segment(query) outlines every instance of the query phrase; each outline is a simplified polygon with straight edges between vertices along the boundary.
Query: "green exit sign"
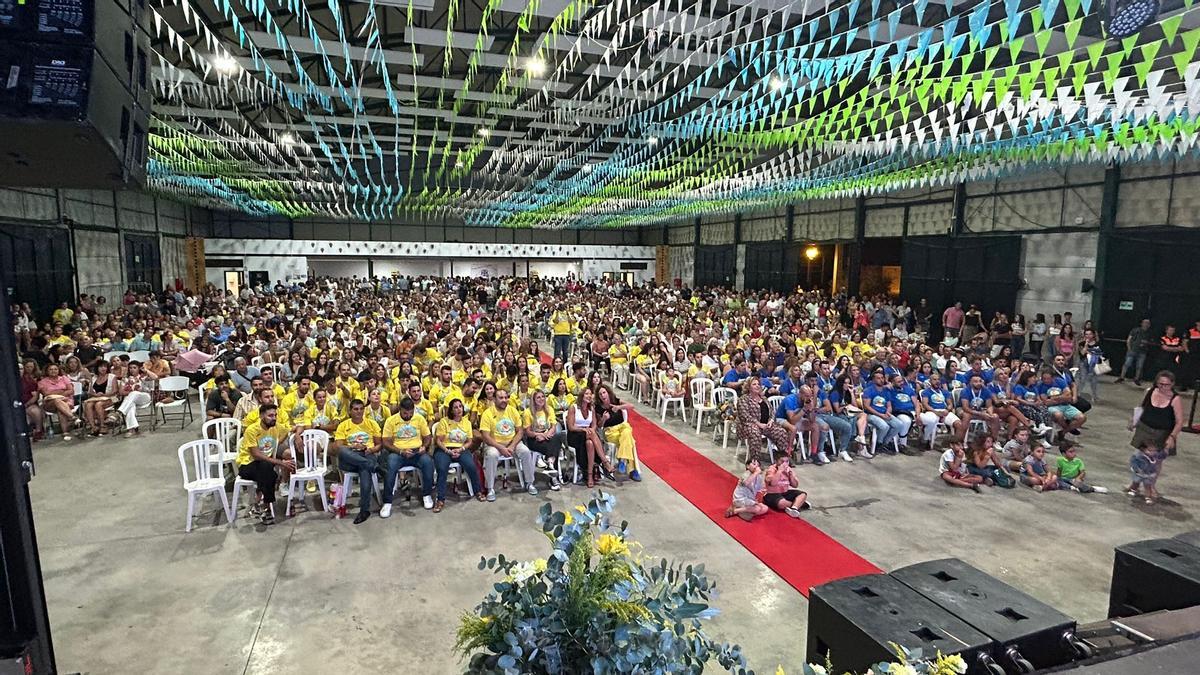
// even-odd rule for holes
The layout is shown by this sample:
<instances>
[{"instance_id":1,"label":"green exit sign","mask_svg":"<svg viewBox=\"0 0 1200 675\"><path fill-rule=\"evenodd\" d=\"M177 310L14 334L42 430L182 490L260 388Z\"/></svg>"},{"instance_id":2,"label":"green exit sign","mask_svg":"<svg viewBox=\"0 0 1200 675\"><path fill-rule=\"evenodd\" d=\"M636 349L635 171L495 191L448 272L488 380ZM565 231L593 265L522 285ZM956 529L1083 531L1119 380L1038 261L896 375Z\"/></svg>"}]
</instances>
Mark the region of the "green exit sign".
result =
<instances>
[{"instance_id":1,"label":"green exit sign","mask_svg":"<svg viewBox=\"0 0 1200 675\"><path fill-rule=\"evenodd\" d=\"M1119 302L1119 310L1126 311L1132 311L1134 307L1133 301L1125 300Z\"/></svg>"}]
</instances>

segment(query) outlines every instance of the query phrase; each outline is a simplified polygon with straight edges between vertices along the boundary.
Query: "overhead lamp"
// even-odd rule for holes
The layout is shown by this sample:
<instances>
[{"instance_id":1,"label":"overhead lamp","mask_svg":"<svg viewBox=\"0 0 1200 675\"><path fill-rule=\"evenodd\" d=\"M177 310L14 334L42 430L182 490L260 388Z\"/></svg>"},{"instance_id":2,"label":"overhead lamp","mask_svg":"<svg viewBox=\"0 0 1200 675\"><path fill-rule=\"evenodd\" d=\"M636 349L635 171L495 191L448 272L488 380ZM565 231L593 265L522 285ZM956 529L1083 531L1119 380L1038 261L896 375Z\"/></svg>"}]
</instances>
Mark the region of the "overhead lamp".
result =
<instances>
[{"instance_id":1,"label":"overhead lamp","mask_svg":"<svg viewBox=\"0 0 1200 675\"><path fill-rule=\"evenodd\" d=\"M462 169L464 166L464 162L463 164L462 160L457 160L455 163L454 167L457 169Z\"/></svg>"},{"instance_id":2,"label":"overhead lamp","mask_svg":"<svg viewBox=\"0 0 1200 675\"><path fill-rule=\"evenodd\" d=\"M819 248L814 245L810 245L804 250L804 255L807 260L812 261L816 259L819 255Z\"/></svg>"},{"instance_id":3,"label":"overhead lamp","mask_svg":"<svg viewBox=\"0 0 1200 675\"><path fill-rule=\"evenodd\" d=\"M278 142L282 145L286 146L290 146L295 145L297 141L295 136L289 132L285 132L278 137Z\"/></svg>"},{"instance_id":4,"label":"overhead lamp","mask_svg":"<svg viewBox=\"0 0 1200 675\"><path fill-rule=\"evenodd\" d=\"M772 91L779 91L785 88L785 83L780 77L776 76L772 76L769 81L769 85Z\"/></svg>"},{"instance_id":5,"label":"overhead lamp","mask_svg":"<svg viewBox=\"0 0 1200 675\"><path fill-rule=\"evenodd\" d=\"M588 164L584 164L580 169L580 172L584 174L589 174L592 170L592 165Z\"/></svg>"},{"instance_id":6,"label":"overhead lamp","mask_svg":"<svg viewBox=\"0 0 1200 675\"><path fill-rule=\"evenodd\" d=\"M215 69L220 73L228 75L236 73L240 68L239 62L230 55L224 54L213 59L212 64Z\"/></svg>"},{"instance_id":7,"label":"overhead lamp","mask_svg":"<svg viewBox=\"0 0 1200 675\"><path fill-rule=\"evenodd\" d=\"M548 65L543 59L532 57L526 61L525 67L526 73L534 77L541 77L548 71Z\"/></svg>"},{"instance_id":8,"label":"overhead lamp","mask_svg":"<svg viewBox=\"0 0 1200 675\"><path fill-rule=\"evenodd\" d=\"M478 135L484 138L488 138L491 134L490 129L485 127L478 130Z\"/></svg>"},{"instance_id":9,"label":"overhead lamp","mask_svg":"<svg viewBox=\"0 0 1200 675\"><path fill-rule=\"evenodd\" d=\"M1122 39L1136 34L1155 21L1161 8L1160 0L1106 0L1102 10L1102 22L1108 37Z\"/></svg>"},{"instance_id":10,"label":"overhead lamp","mask_svg":"<svg viewBox=\"0 0 1200 675\"><path fill-rule=\"evenodd\" d=\"M659 138L652 136L647 139L648 144L652 146L656 146L659 142Z\"/></svg>"}]
</instances>

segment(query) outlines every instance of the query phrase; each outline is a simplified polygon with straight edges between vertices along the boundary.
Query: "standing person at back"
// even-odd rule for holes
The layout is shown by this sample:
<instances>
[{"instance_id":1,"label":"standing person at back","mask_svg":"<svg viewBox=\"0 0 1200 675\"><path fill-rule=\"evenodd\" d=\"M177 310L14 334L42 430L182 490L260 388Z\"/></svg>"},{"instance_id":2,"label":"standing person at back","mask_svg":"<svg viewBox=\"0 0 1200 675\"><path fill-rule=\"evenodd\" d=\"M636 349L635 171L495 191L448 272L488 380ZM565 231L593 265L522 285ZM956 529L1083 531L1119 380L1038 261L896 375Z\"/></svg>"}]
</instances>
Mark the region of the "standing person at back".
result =
<instances>
[{"instance_id":1,"label":"standing person at back","mask_svg":"<svg viewBox=\"0 0 1200 675\"><path fill-rule=\"evenodd\" d=\"M1124 381L1129 370L1134 367L1134 383L1140 387L1147 355L1152 344L1150 333L1151 321L1144 318L1139 324L1130 331L1126 341L1127 350L1124 363L1115 382L1119 383Z\"/></svg>"},{"instance_id":2,"label":"standing person at back","mask_svg":"<svg viewBox=\"0 0 1200 675\"><path fill-rule=\"evenodd\" d=\"M946 338L959 338L960 336L965 316L961 302L956 302L953 306L949 307L943 312L942 321L944 332Z\"/></svg>"},{"instance_id":3,"label":"standing person at back","mask_svg":"<svg viewBox=\"0 0 1200 675\"><path fill-rule=\"evenodd\" d=\"M553 339L554 358L561 358L564 362L568 361L571 343L573 339L574 321L565 304L560 302L550 317Z\"/></svg>"}]
</instances>

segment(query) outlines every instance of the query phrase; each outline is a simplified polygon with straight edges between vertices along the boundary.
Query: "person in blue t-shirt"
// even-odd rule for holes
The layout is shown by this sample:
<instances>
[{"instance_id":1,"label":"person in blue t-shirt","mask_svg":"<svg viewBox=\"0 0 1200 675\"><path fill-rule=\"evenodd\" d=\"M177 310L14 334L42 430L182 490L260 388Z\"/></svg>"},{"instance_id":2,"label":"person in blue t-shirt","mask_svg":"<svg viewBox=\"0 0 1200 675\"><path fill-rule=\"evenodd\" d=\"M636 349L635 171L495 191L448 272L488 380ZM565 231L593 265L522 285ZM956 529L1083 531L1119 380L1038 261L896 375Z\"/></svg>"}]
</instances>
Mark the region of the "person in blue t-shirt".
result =
<instances>
[{"instance_id":1,"label":"person in blue t-shirt","mask_svg":"<svg viewBox=\"0 0 1200 675\"><path fill-rule=\"evenodd\" d=\"M814 390L805 384L796 389L782 400L776 415L790 427L797 436L804 434L808 435L807 449L814 464L821 465L830 462L823 449L823 429L829 429L817 418L816 401ZM803 459L799 450L795 455L798 463Z\"/></svg>"},{"instance_id":2,"label":"person in blue t-shirt","mask_svg":"<svg viewBox=\"0 0 1200 675\"><path fill-rule=\"evenodd\" d=\"M898 438L901 433L906 433L910 425L910 421L900 418L893 414L890 391L882 368L876 368L873 372L870 381L864 386L861 397L861 407L868 415L867 421L875 431L876 442L873 449L893 447L893 440ZM899 452L893 448L894 453Z\"/></svg>"},{"instance_id":3,"label":"person in blue t-shirt","mask_svg":"<svg viewBox=\"0 0 1200 675\"><path fill-rule=\"evenodd\" d=\"M907 451L907 436L910 429L920 412L920 399L914 387L905 377L905 373L897 372L889 377L891 386L889 390L890 400L893 414L904 424L903 430L899 432L898 437L902 452Z\"/></svg>"},{"instance_id":4,"label":"person in blue t-shirt","mask_svg":"<svg viewBox=\"0 0 1200 675\"><path fill-rule=\"evenodd\" d=\"M1035 388L1040 402L1046 406L1046 410L1055 424L1060 427L1059 440L1067 432L1077 431L1086 421L1086 415L1072 404L1073 396L1071 385L1065 378L1056 376L1053 370L1046 368L1041 371L1040 375L1041 381Z\"/></svg>"},{"instance_id":5,"label":"person in blue t-shirt","mask_svg":"<svg viewBox=\"0 0 1200 675\"><path fill-rule=\"evenodd\" d=\"M779 395L788 396L801 386L804 382L801 366L796 364L791 366L785 378L779 387Z\"/></svg>"},{"instance_id":6,"label":"person in blue t-shirt","mask_svg":"<svg viewBox=\"0 0 1200 675\"><path fill-rule=\"evenodd\" d=\"M722 386L734 389L740 391L744 381L750 377L749 366L744 357L735 357L734 365L730 370L725 373L721 380Z\"/></svg>"},{"instance_id":7,"label":"person in blue t-shirt","mask_svg":"<svg viewBox=\"0 0 1200 675\"><path fill-rule=\"evenodd\" d=\"M988 390L981 376L977 374L971 376L966 386L960 391L959 406L959 413L962 418L965 431L969 430L971 421L980 420L986 424L993 438L997 438L1000 424L1000 418L995 412L992 392ZM996 450L1000 449L999 444L995 442Z\"/></svg>"},{"instance_id":8,"label":"person in blue t-shirt","mask_svg":"<svg viewBox=\"0 0 1200 675\"><path fill-rule=\"evenodd\" d=\"M921 398L923 411L920 416L920 420L924 428L923 439L926 449L932 449L937 429L939 423L945 424L950 431L951 438L961 438L963 425L959 417L954 413L951 392L941 381L941 374L936 371L931 371L928 376L926 387L921 391Z\"/></svg>"},{"instance_id":9,"label":"person in blue t-shirt","mask_svg":"<svg viewBox=\"0 0 1200 675\"><path fill-rule=\"evenodd\" d=\"M818 373L810 371L805 378L805 386L815 393L815 407L817 418L821 422L820 433L820 441L822 451L827 440L827 430L831 430L833 435L834 451L830 459L835 458L852 463L853 459L849 452L849 447L854 435L854 425L847 417L834 413L829 399L831 392L823 388ZM829 389L833 388L832 381ZM825 364L826 370L829 365Z\"/></svg>"}]
</instances>

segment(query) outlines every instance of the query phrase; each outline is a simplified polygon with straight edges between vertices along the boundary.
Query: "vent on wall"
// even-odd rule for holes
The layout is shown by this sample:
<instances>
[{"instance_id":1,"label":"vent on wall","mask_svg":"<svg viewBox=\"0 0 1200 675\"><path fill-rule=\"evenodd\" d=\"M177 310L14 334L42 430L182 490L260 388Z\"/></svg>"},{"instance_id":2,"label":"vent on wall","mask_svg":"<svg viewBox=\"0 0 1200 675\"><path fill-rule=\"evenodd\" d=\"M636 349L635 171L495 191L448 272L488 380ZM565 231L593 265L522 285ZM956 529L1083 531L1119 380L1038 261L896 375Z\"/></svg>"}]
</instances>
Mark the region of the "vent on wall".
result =
<instances>
[{"instance_id":1,"label":"vent on wall","mask_svg":"<svg viewBox=\"0 0 1200 675\"><path fill-rule=\"evenodd\" d=\"M620 270L647 270L649 267L649 263L620 263Z\"/></svg>"},{"instance_id":2,"label":"vent on wall","mask_svg":"<svg viewBox=\"0 0 1200 675\"><path fill-rule=\"evenodd\" d=\"M227 267L232 268L240 268L244 266L244 259L205 258L205 263L206 267L223 268Z\"/></svg>"}]
</instances>

